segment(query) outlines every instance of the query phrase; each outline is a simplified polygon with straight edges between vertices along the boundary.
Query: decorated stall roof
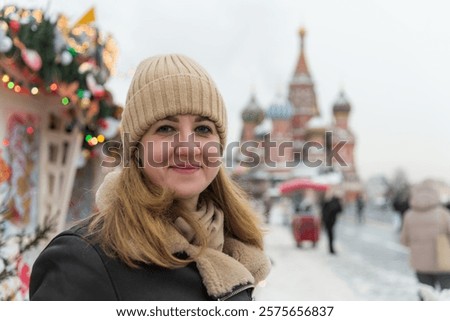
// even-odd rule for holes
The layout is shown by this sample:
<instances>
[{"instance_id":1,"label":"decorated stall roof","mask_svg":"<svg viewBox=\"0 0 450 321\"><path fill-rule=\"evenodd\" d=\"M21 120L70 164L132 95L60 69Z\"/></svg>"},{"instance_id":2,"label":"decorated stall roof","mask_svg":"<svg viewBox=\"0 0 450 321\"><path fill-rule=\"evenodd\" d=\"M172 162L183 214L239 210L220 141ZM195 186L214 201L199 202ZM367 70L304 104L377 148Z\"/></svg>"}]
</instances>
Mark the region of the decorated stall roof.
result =
<instances>
[{"instance_id":1,"label":"decorated stall roof","mask_svg":"<svg viewBox=\"0 0 450 321\"><path fill-rule=\"evenodd\" d=\"M325 191L328 189L328 185L326 184L315 182L311 180L307 179L299 178L295 178L297 179L292 179L284 182L279 186L279 190L282 195L285 195L294 192L309 189L317 191Z\"/></svg>"},{"instance_id":2,"label":"decorated stall roof","mask_svg":"<svg viewBox=\"0 0 450 321\"><path fill-rule=\"evenodd\" d=\"M61 108L65 109L68 115L73 118L73 124L81 127L85 134L84 147L89 149L111 137L117 130L117 124L116 120L120 117L122 109L114 103L111 93L106 90L105 84L113 73L118 53L117 45L111 35L102 33L95 25L95 8L90 9L82 18L71 26L66 16L62 14L56 17L49 16L42 9L28 9L10 5L0 9L0 74L1 84L15 93L25 95L55 95L60 97ZM105 137L103 131L107 132L109 137Z\"/></svg>"}]
</instances>

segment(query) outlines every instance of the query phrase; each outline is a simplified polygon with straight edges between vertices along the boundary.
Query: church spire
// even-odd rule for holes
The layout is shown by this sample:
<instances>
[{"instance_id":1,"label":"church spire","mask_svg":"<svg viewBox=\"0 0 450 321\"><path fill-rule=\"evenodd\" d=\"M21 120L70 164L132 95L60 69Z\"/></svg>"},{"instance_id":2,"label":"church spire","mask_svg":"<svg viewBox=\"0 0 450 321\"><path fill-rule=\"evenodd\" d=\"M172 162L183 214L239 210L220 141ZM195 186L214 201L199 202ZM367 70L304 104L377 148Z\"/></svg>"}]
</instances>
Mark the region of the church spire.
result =
<instances>
[{"instance_id":1,"label":"church spire","mask_svg":"<svg viewBox=\"0 0 450 321\"><path fill-rule=\"evenodd\" d=\"M314 83L311 76L306 62L305 47L305 40L306 32L304 28L300 28L299 32L300 40L300 51L292 79L289 85L289 100L293 109L292 127L293 129L294 140L299 142L304 140L307 126L307 124L311 118L320 114L317 106L315 90L314 89Z\"/></svg>"},{"instance_id":2,"label":"church spire","mask_svg":"<svg viewBox=\"0 0 450 321\"><path fill-rule=\"evenodd\" d=\"M306 31L304 27L299 28L300 44L300 54L295 71L294 78L303 75L310 77L310 74L307 66L304 47L305 49L305 39Z\"/></svg>"}]
</instances>

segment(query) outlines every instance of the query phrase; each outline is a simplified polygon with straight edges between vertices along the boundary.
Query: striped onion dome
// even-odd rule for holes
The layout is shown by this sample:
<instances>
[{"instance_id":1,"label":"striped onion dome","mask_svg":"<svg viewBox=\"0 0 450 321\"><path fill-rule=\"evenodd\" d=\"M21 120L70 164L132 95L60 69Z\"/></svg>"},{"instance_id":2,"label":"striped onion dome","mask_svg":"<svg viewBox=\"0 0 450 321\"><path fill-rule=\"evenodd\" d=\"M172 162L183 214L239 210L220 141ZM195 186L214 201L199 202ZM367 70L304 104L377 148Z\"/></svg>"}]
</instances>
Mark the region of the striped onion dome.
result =
<instances>
[{"instance_id":1,"label":"striped onion dome","mask_svg":"<svg viewBox=\"0 0 450 321\"><path fill-rule=\"evenodd\" d=\"M255 94L252 94L252 95L249 102L242 112L241 116L243 121L246 123L253 123L257 125L259 125L264 119L264 111L259 105L256 99Z\"/></svg>"},{"instance_id":2,"label":"striped onion dome","mask_svg":"<svg viewBox=\"0 0 450 321\"><path fill-rule=\"evenodd\" d=\"M339 112L349 113L351 109L351 106L344 92L345 91L341 91L338 98L335 102L333 106L333 113L341 113Z\"/></svg>"},{"instance_id":3,"label":"striped onion dome","mask_svg":"<svg viewBox=\"0 0 450 321\"><path fill-rule=\"evenodd\" d=\"M266 112L266 116L271 119L274 120L286 120L290 119L293 115L293 109L289 101L284 98L281 94L278 94L275 99L273 103L271 104Z\"/></svg>"}]
</instances>

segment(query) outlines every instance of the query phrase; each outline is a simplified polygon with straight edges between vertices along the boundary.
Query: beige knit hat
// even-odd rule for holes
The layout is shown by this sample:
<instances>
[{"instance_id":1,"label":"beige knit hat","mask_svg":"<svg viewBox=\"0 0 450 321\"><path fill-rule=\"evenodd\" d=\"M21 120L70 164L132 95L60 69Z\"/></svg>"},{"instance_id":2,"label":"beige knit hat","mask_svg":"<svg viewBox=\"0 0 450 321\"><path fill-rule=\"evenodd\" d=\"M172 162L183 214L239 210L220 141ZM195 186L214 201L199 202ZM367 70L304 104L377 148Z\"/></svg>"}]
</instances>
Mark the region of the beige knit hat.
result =
<instances>
[{"instance_id":1,"label":"beige knit hat","mask_svg":"<svg viewBox=\"0 0 450 321\"><path fill-rule=\"evenodd\" d=\"M208 118L215 123L222 146L225 146L227 125L226 112L223 100L214 82L205 70L193 60L183 55L171 54L151 57L141 62L137 69L130 85L122 118L122 134L126 133L130 134L131 145L135 145L142 137L153 123L169 116L184 114L200 115Z\"/></svg>"}]
</instances>

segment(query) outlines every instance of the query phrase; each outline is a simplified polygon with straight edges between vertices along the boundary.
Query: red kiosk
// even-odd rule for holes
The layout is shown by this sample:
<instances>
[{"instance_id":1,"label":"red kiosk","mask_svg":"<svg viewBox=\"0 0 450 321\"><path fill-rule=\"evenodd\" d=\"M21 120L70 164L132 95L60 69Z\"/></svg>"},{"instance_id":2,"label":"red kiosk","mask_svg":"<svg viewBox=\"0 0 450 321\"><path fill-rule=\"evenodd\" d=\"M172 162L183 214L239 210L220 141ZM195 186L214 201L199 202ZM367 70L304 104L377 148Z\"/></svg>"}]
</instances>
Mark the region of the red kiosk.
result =
<instances>
[{"instance_id":1,"label":"red kiosk","mask_svg":"<svg viewBox=\"0 0 450 321\"><path fill-rule=\"evenodd\" d=\"M302 242L307 241L311 241L314 248L319 239L321 219L318 210L318 204L316 202L303 207L297 206L292 221L292 230L298 248L302 246ZM316 192L323 192L328 189L328 185L315 182L308 179L292 179L281 184L279 188L281 195L291 197L304 193L309 190Z\"/></svg>"}]
</instances>

